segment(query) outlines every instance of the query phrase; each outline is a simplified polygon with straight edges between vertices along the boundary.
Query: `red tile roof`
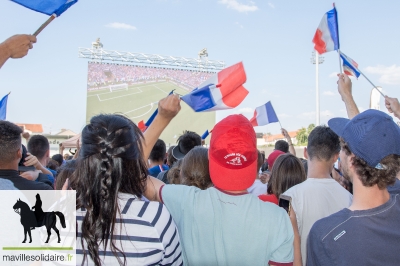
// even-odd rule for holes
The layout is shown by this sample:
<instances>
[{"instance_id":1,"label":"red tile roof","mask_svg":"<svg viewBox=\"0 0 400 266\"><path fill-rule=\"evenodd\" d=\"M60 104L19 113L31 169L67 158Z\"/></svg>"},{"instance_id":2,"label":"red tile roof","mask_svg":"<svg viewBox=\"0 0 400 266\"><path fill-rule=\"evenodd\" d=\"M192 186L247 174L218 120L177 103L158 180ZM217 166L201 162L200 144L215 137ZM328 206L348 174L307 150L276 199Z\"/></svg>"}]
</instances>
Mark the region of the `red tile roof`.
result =
<instances>
[{"instance_id":1,"label":"red tile roof","mask_svg":"<svg viewBox=\"0 0 400 266\"><path fill-rule=\"evenodd\" d=\"M33 133L43 133L43 128L42 124L22 124L18 123L15 125L17 125L24 128L26 130L28 130L32 132Z\"/></svg>"}]
</instances>

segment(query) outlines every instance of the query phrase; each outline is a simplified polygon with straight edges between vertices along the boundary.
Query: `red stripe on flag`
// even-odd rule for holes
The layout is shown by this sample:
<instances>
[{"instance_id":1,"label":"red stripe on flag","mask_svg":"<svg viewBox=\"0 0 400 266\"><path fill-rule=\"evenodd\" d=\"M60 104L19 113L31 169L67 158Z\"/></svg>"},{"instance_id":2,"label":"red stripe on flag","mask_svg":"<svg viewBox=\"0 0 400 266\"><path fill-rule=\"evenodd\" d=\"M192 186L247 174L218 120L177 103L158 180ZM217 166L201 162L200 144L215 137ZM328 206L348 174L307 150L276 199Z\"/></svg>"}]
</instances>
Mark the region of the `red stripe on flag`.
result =
<instances>
[{"instance_id":1,"label":"red stripe on flag","mask_svg":"<svg viewBox=\"0 0 400 266\"><path fill-rule=\"evenodd\" d=\"M314 44L314 49L320 54L322 54L326 52L326 44L322 38L322 33L320 29L317 29L317 30L312 41L315 45Z\"/></svg>"},{"instance_id":2,"label":"red stripe on flag","mask_svg":"<svg viewBox=\"0 0 400 266\"><path fill-rule=\"evenodd\" d=\"M254 126L258 126L257 119L256 120L257 114L255 110L254 112L254 116L249 120L250 122L253 126L254 128Z\"/></svg>"},{"instance_id":3,"label":"red stripe on flag","mask_svg":"<svg viewBox=\"0 0 400 266\"><path fill-rule=\"evenodd\" d=\"M137 125L139 129L143 132L147 129L147 128L143 120L141 120Z\"/></svg>"}]
</instances>

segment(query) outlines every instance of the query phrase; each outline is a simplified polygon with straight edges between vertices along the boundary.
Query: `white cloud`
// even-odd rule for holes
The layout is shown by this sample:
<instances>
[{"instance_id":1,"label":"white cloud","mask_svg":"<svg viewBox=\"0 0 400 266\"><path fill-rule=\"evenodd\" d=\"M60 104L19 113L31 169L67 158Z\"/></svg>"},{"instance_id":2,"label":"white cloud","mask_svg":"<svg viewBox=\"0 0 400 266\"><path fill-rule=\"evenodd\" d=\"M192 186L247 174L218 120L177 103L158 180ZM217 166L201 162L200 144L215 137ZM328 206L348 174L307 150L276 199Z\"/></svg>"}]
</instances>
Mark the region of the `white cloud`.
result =
<instances>
[{"instance_id":1,"label":"white cloud","mask_svg":"<svg viewBox=\"0 0 400 266\"><path fill-rule=\"evenodd\" d=\"M238 22L234 23L237 25L238 25L239 28L243 29L245 27Z\"/></svg>"},{"instance_id":2,"label":"white cloud","mask_svg":"<svg viewBox=\"0 0 400 266\"><path fill-rule=\"evenodd\" d=\"M369 67L365 68L366 73L376 74L380 75L379 81L383 84L395 85L399 85L400 83L400 67L395 64L394 65L386 67L387 66L379 65L375 67Z\"/></svg>"},{"instance_id":3,"label":"white cloud","mask_svg":"<svg viewBox=\"0 0 400 266\"><path fill-rule=\"evenodd\" d=\"M324 90L323 95L328 96L335 96L336 94L334 92L330 91L325 91Z\"/></svg>"},{"instance_id":4,"label":"white cloud","mask_svg":"<svg viewBox=\"0 0 400 266\"><path fill-rule=\"evenodd\" d=\"M337 75L338 73L337 72L333 72L328 76L331 78L335 78L336 77L337 79Z\"/></svg>"},{"instance_id":5,"label":"white cloud","mask_svg":"<svg viewBox=\"0 0 400 266\"><path fill-rule=\"evenodd\" d=\"M314 111L310 112L304 112L298 115L297 117L301 119L309 119L307 120L315 119L315 116L316 112ZM334 113L329 110L323 110L325 111L320 111L320 117L321 121L324 117L328 117L330 118L334 117Z\"/></svg>"},{"instance_id":6,"label":"white cloud","mask_svg":"<svg viewBox=\"0 0 400 266\"><path fill-rule=\"evenodd\" d=\"M274 4L270 2L268 2L268 4L273 10L275 8Z\"/></svg>"},{"instance_id":7,"label":"white cloud","mask_svg":"<svg viewBox=\"0 0 400 266\"><path fill-rule=\"evenodd\" d=\"M320 113L320 117L327 117L332 118L334 117L334 113L329 110L324 110L326 111L321 111Z\"/></svg>"},{"instance_id":8,"label":"white cloud","mask_svg":"<svg viewBox=\"0 0 400 266\"><path fill-rule=\"evenodd\" d=\"M255 4L254 2L250 2L250 5L240 3L236 0L221 0L218 2L227 6L227 8L235 10L239 12L253 12L257 10L258 10L258 8Z\"/></svg>"},{"instance_id":9,"label":"white cloud","mask_svg":"<svg viewBox=\"0 0 400 266\"><path fill-rule=\"evenodd\" d=\"M112 23L110 23L105 26L107 27L117 29L134 30L138 29L135 26L124 23L114 22Z\"/></svg>"},{"instance_id":10,"label":"white cloud","mask_svg":"<svg viewBox=\"0 0 400 266\"><path fill-rule=\"evenodd\" d=\"M242 108L237 111L240 113L254 113L254 109L247 107L243 108Z\"/></svg>"},{"instance_id":11,"label":"white cloud","mask_svg":"<svg viewBox=\"0 0 400 266\"><path fill-rule=\"evenodd\" d=\"M304 112L300 114L296 117L303 119L311 119L315 118L315 112Z\"/></svg>"}]
</instances>

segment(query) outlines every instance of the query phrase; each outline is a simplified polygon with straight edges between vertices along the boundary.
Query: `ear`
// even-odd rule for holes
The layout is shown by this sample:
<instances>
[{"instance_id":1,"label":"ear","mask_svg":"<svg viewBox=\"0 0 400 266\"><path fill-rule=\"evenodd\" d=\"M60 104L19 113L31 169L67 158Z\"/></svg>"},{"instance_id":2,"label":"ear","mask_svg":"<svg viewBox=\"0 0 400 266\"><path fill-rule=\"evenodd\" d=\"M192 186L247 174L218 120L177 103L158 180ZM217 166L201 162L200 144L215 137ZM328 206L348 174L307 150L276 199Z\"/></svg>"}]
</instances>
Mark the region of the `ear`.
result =
<instances>
[{"instance_id":1,"label":"ear","mask_svg":"<svg viewBox=\"0 0 400 266\"><path fill-rule=\"evenodd\" d=\"M307 147L304 147L304 155L305 159L309 160L308 159L308 156Z\"/></svg>"},{"instance_id":2,"label":"ear","mask_svg":"<svg viewBox=\"0 0 400 266\"><path fill-rule=\"evenodd\" d=\"M338 153L334 155L333 158L333 163L334 163L338 160L339 156L339 153Z\"/></svg>"},{"instance_id":3,"label":"ear","mask_svg":"<svg viewBox=\"0 0 400 266\"><path fill-rule=\"evenodd\" d=\"M46 152L46 155L45 153L46 158L50 158L50 149Z\"/></svg>"},{"instance_id":4,"label":"ear","mask_svg":"<svg viewBox=\"0 0 400 266\"><path fill-rule=\"evenodd\" d=\"M17 158L20 160L22 157L22 145L21 147L17 152Z\"/></svg>"}]
</instances>

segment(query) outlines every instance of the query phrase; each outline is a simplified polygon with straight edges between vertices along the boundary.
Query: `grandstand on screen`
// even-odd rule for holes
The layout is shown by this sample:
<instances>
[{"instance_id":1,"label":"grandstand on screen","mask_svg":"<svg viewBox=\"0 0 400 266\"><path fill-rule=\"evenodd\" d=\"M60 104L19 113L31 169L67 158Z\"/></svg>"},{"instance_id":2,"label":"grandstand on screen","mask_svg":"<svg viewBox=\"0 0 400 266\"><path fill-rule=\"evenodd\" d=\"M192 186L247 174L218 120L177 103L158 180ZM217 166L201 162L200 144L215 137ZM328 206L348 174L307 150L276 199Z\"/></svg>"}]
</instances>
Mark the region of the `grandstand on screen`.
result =
<instances>
[{"instance_id":1,"label":"grandstand on screen","mask_svg":"<svg viewBox=\"0 0 400 266\"><path fill-rule=\"evenodd\" d=\"M80 48L80 57L92 59L88 64L87 95L87 112L86 117L87 123L93 115L104 113L116 113L125 115L137 123L143 119L145 123L158 106L158 101L168 95L172 90L181 95L186 94L224 67L223 61L206 61L209 59L192 59L172 57L163 61L159 60L161 56L138 54L135 58L130 58L135 53L129 53L125 58L119 57L124 52L116 52L112 59L113 63L104 62L111 58L105 58L104 54L113 55L112 51L106 51L102 47L94 48ZM173 145L184 130L190 130L196 132L200 135L206 130L211 130L215 123L215 112L196 113L182 101L182 108L180 112L163 133L160 137L169 145ZM126 62L122 64L114 63L116 61ZM131 60L132 65L125 64ZM148 59L154 58L154 62ZM142 65L139 62L143 59Z\"/></svg>"}]
</instances>

